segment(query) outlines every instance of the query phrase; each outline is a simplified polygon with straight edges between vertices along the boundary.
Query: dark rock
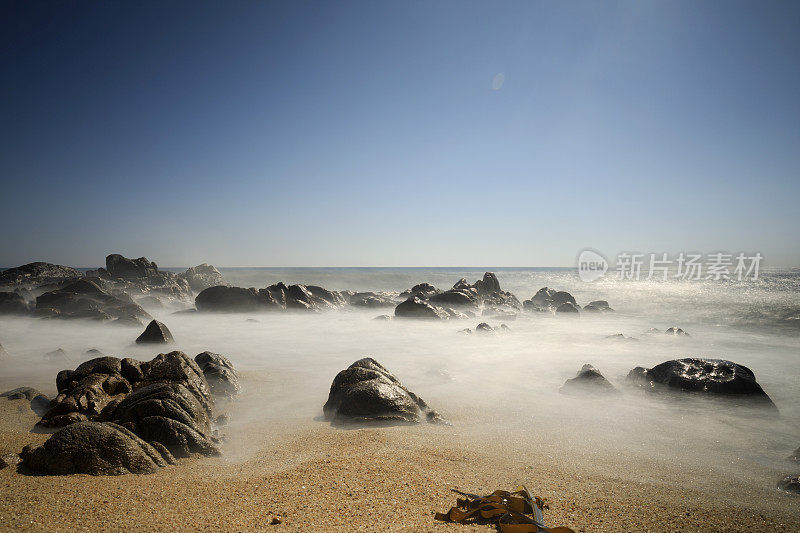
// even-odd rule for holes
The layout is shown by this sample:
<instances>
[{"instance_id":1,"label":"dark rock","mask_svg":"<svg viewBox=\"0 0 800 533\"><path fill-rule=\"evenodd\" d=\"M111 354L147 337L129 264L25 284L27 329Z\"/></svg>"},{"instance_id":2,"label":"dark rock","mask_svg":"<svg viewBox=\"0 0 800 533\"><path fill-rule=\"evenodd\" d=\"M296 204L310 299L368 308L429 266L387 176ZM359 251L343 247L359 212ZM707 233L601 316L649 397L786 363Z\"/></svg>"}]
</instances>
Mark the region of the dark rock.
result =
<instances>
[{"instance_id":1,"label":"dark rock","mask_svg":"<svg viewBox=\"0 0 800 533\"><path fill-rule=\"evenodd\" d=\"M790 492L796 493L800 494L800 475L786 475L778 484L778 488L785 491Z\"/></svg>"},{"instance_id":2,"label":"dark rock","mask_svg":"<svg viewBox=\"0 0 800 533\"><path fill-rule=\"evenodd\" d=\"M555 309L555 313L570 313L577 314L580 312L576 304L569 302L564 302L559 305Z\"/></svg>"},{"instance_id":3,"label":"dark rock","mask_svg":"<svg viewBox=\"0 0 800 533\"><path fill-rule=\"evenodd\" d=\"M427 406L424 401L409 391L391 374L381 365L371 358L363 358L335 376L330 390L328 400L323 408L325 418L334 422L384 422L417 423L424 419L434 423L443 423L441 416Z\"/></svg>"},{"instance_id":4,"label":"dark rock","mask_svg":"<svg viewBox=\"0 0 800 533\"><path fill-rule=\"evenodd\" d=\"M177 382L154 382L138 388L119 403L109 417L149 442L158 442L168 449L174 457L187 457L193 453L199 453L205 455L219 455L219 450L210 437L210 410L187 387Z\"/></svg>"},{"instance_id":5,"label":"dark rock","mask_svg":"<svg viewBox=\"0 0 800 533\"><path fill-rule=\"evenodd\" d=\"M627 379L632 383L642 387L647 390L669 389L690 392L709 394L717 396L743 399L775 409L772 401L757 382L753 372L748 368L727 360L696 358L683 358L685 359L667 361L648 370L638 367L630 372Z\"/></svg>"},{"instance_id":6,"label":"dark rock","mask_svg":"<svg viewBox=\"0 0 800 533\"><path fill-rule=\"evenodd\" d=\"M210 387L212 394L216 396L229 397L233 397L239 394L241 388L238 375L229 359L221 355L206 351L197 355L195 361L203 373Z\"/></svg>"},{"instance_id":7,"label":"dark rock","mask_svg":"<svg viewBox=\"0 0 800 533\"><path fill-rule=\"evenodd\" d=\"M82 273L74 268L42 262L34 262L0 272L0 285L22 284L39 285L50 283L57 283L68 279L84 277Z\"/></svg>"},{"instance_id":8,"label":"dark rock","mask_svg":"<svg viewBox=\"0 0 800 533\"><path fill-rule=\"evenodd\" d=\"M678 327L670 327L670 328L666 330L665 334L667 335L676 336L689 336L689 334L680 328Z\"/></svg>"},{"instance_id":9,"label":"dark rock","mask_svg":"<svg viewBox=\"0 0 800 533\"><path fill-rule=\"evenodd\" d=\"M469 335L473 334L473 332L470 328L466 328L458 331L461 334Z\"/></svg>"},{"instance_id":10,"label":"dark rock","mask_svg":"<svg viewBox=\"0 0 800 533\"><path fill-rule=\"evenodd\" d=\"M589 364L585 364L578 373L575 378L568 379L559 391L564 394L571 395L594 394L616 394L617 390L614 387L596 368Z\"/></svg>"},{"instance_id":11,"label":"dark rock","mask_svg":"<svg viewBox=\"0 0 800 533\"><path fill-rule=\"evenodd\" d=\"M375 319L372 320L381 321L388 321L392 320L392 316L388 315L379 315L373 318Z\"/></svg>"},{"instance_id":12,"label":"dark rock","mask_svg":"<svg viewBox=\"0 0 800 533\"><path fill-rule=\"evenodd\" d=\"M41 446L27 445L20 455L24 464L35 472L60 475L81 473L95 475L118 475L130 473L144 474L152 473L167 464L163 457L155 448L127 429L112 423L90 422L78 422L62 429L54 434Z\"/></svg>"},{"instance_id":13,"label":"dark rock","mask_svg":"<svg viewBox=\"0 0 800 533\"><path fill-rule=\"evenodd\" d=\"M136 344L153 343L167 344L175 342L167 326L160 322L155 320L152 320L141 335L136 340Z\"/></svg>"},{"instance_id":14,"label":"dark rock","mask_svg":"<svg viewBox=\"0 0 800 533\"><path fill-rule=\"evenodd\" d=\"M442 291L428 283L421 283L414 286L409 290L403 292L399 296L404 299L408 299L412 297L418 297L424 300Z\"/></svg>"},{"instance_id":15,"label":"dark rock","mask_svg":"<svg viewBox=\"0 0 800 533\"><path fill-rule=\"evenodd\" d=\"M405 301L399 304L395 309L395 316L404 318L441 319L447 319L448 315L445 311L432 305L416 296L412 296Z\"/></svg>"},{"instance_id":16,"label":"dark rock","mask_svg":"<svg viewBox=\"0 0 800 533\"><path fill-rule=\"evenodd\" d=\"M94 358L103 357L105 354L101 351L95 348L92 348L83 353L85 354L83 355L88 356Z\"/></svg>"},{"instance_id":17,"label":"dark rock","mask_svg":"<svg viewBox=\"0 0 800 533\"><path fill-rule=\"evenodd\" d=\"M129 259L119 254L112 254L106 257L106 271L111 278L133 279L144 278L158 274L158 268L156 263L150 261L143 257L136 259Z\"/></svg>"},{"instance_id":18,"label":"dark rock","mask_svg":"<svg viewBox=\"0 0 800 533\"><path fill-rule=\"evenodd\" d=\"M226 284L223 276L214 266L205 263L188 269L178 276L187 281L192 290L196 292L200 292L208 288L216 286L221 286Z\"/></svg>"},{"instance_id":19,"label":"dark rock","mask_svg":"<svg viewBox=\"0 0 800 533\"><path fill-rule=\"evenodd\" d=\"M511 329L510 327L503 323L500 325L500 329L505 332L509 332Z\"/></svg>"},{"instance_id":20,"label":"dark rock","mask_svg":"<svg viewBox=\"0 0 800 533\"><path fill-rule=\"evenodd\" d=\"M463 307L476 307L479 303L478 293L473 289L463 289L459 290L451 290L432 295L428 300L430 302L434 304L438 304Z\"/></svg>"},{"instance_id":21,"label":"dark rock","mask_svg":"<svg viewBox=\"0 0 800 533\"><path fill-rule=\"evenodd\" d=\"M248 289L237 287L215 286L203 290L195 299L195 304L198 311L205 312L250 312L267 309L278 305L270 291L257 291L252 288Z\"/></svg>"},{"instance_id":22,"label":"dark rock","mask_svg":"<svg viewBox=\"0 0 800 533\"><path fill-rule=\"evenodd\" d=\"M615 311L609 306L608 301L602 300L593 301L586 305L583 309L584 311L593 312L602 312L602 313Z\"/></svg>"},{"instance_id":23,"label":"dark rock","mask_svg":"<svg viewBox=\"0 0 800 533\"><path fill-rule=\"evenodd\" d=\"M475 332L481 334L494 334L495 330L490 326L486 323L480 323L475 327Z\"/></svg>"},{"instance_id":24,"label":"dark rock","mask_svg":"<svg viewBox=\"0 0 800 533\"><path fill-rule=\"evenodd\" d=\"M335 307L333 308L339 307L345 304L346 300L340 292L328 290L318 286L307 286L306 289L311 294L312 302L320 306Z\"/></svg>"},{"instance_id":25,"label":"dark rock","mask_svg":"<svg viewBox=\"0 0 800 533\"><path fill-rule=\"evenodd\" d=\"M559 307L564 312L572 312L578 310L577 302L571 294L565 291L556 291L543 286L530 300L523 301L523 307L528 310L539 311L554 311L559 312ZM564 304L572 304L567 306Z\"/></svg>"},{"instance_id":26,"label":"dark rock","mask_svg":"<svg viewBox=\"0 0 800 533\"><path fill-rule=\"evenodd\" d=\"M131 317L151 318L148 314L137 304L117 298L106 292L96 282L86 279L80 279L55 290L40 295L36 300L36 309L35 316L58 318L80 318L101 319Z\"/></svg>"},{"instance_id":27,"label":"dark rock","mask_svg":"<svg viewBox=\"0 0 800 533\"><path fill-rule=\"evenodd\" d=\"M495 274L491 272L486 272L481 280L477 281L473 286L480 295L488 295L499 292L501 291L499 282Z\"/></svg>"},{"instance_id":28,"label":"dark rock","mask_svg":"<svg viewBox=\"0 0 800 533\"><path fill-rule=\"evenodd\" d=\"M15 292L0 292L0 315L22 315L29 314L30 311L24 298L19 294Z\"/></svg>"}]
</instances>

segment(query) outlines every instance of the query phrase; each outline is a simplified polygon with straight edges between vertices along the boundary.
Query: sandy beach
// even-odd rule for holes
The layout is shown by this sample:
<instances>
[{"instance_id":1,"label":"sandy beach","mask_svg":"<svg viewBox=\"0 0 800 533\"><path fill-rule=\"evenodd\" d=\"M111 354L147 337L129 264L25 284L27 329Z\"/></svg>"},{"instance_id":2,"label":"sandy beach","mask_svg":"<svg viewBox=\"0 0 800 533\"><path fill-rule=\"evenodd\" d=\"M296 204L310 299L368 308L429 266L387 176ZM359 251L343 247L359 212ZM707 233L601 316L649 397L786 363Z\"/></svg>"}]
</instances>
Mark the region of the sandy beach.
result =
<instances>
[{"instance_id":1,"label":"sandy beach","mask_svg":"<svg viewBox=\"0 0 800 533\"><path fill-rule=\"evenodd\" d=\"M0 529L33 531L118 530L345 531L493 531L495 526L448 524L433 521L433 514L453 506L456 496L450 489L483 493L524 483L535 494L549 501L545 516L548 525L564 525L579 531L798 531L800 499L747 477L674 463L669 457L640 457L591 452L566 442L572 430L560 434L557 428L510 427L502 432L482 432L480 419L491 416L491 406L482 406L455 414L451 426L424 425L346 429L311 417L269 416L257 422L251 416L233 417L223 457L185 459L152 475L98 476L36 476L17 473L13 467L0 470ZM1 400L0 408L0 452L19 451L25 444L45 442L47 435L28 432L38 419L25 400ZM265 392L258 400L274 401L289 389L301 385L288 376L250 374L245 379ZM275 515L281 515L281 525L270 525Z\"/></svg>"}]
</instances>

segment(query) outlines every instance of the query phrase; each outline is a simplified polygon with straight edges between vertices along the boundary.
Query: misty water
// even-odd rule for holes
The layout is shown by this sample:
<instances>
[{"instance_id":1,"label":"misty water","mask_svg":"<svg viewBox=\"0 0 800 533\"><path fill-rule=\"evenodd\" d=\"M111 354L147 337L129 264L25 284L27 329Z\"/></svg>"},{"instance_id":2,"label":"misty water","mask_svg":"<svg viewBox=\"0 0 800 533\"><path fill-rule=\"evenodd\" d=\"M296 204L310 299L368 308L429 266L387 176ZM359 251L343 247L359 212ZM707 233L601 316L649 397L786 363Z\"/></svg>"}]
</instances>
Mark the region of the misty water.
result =
<instances>
[{"instance_id":1,"label":"misty water","mask_svg":"<svg viewBox=\"0 0 800 533\"><path fill-rule=\"evenodd\" d=\"M176 340L175 347L193 356L206 349L229 356L243 375L245 392L229 429L234 434L246 435L251 424L290 419L318 424L331 381L337 372L361 357L370 356L382 363L408 387L454 424L449 430L489 442L507 438L523 445L551 447L554 454L602 466L622 458L685 465L687 470L722 473L736 480L774 487L779 473L790 468L785 459L800 442L800 272L769 272L756 281L615 281L581 282L572 270L496 270L501 286L523 301L545 286L571 292L581 306L598 299L608 300L615 313L563 317L547 313L520 313L514 318L482 318L433 322L409 320L373 321L376 314L392 314L393 308L367 310L349 307L318 313L269 312L258 314L173 314L179 307L146 310L168 325ZM1 317L0 341L10 355L2 364L1 387L32 385L54 395L56 372L92 358L84 353L91 348L116 356L151 359L160 349L132 344L140 330L88 322ZM728 359L749 367L779 409L781 417L687 394L674 397L648 395L626 386L624 378L634 366L651 367L663 361L690 356ZM220 269L231 285L261 287L280 281L319 285L331 290L401 291L423 281L446 289L463 276L473 283L484 270L464 269ZM591 363L621 391L617 397L568 397L558 393L565 380L574 376L584 363ZM505 322L511 331L485 336L458 333L483 321L495 327ZM646 334L651 327L663 331L672 326L682 327L691 337ZM67 360L47 361L42 354L60 347L67 351ZM230 443L228 460L236 460L253 451ZM637 340L607 339L618 332Z\"/></svg>"}]
</instances>

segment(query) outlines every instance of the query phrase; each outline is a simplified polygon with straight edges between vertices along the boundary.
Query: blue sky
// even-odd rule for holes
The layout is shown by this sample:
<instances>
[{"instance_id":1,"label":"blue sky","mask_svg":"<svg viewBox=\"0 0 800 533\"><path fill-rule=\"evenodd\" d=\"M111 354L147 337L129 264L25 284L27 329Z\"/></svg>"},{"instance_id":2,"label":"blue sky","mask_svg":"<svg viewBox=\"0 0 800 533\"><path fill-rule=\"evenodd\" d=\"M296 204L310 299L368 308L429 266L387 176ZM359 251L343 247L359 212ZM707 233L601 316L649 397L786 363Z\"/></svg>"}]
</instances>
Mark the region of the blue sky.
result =
<instances>
[{"instance_id":1,"label":"blue sky","mask_svg":"<svg viewBox=\"0 0 800 533\"><path fill-rule=\"evenodd\" d=\"M588 246L604 252L761 251L765 265L800 266L800 13L800 2L627 2L18 2L0 5L0 181L0 265L11 266L37 259L80 266L99 266L108 252L148 257L167 267L206 262L222 266L572 266L579 251Z\"/></svg>"}]
</instances>

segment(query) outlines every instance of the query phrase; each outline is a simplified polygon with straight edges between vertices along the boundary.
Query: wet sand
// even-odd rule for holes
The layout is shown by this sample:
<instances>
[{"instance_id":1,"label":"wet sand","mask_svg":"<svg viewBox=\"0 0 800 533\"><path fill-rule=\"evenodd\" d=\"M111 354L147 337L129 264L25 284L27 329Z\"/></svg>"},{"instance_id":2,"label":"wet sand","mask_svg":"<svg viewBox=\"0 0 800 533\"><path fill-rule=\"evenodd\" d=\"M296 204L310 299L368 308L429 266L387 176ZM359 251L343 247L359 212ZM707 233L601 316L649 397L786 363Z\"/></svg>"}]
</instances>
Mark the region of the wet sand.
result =
<instances>
[{"instance_id":1,"label":"wet sand","mask_svg":"<svg viewBox=\"0 0 800 533\"><path fill-rule=\"evenodd\" d=\"M511 428L506 432L480 432L479 418L492 415L489 409L455 414L452 427L428 425L349 429L334 427L314 417L271 414L260 420L252 412L236 421L236 405L224 457L185 459L150 476L25 476L12 467L0 470L0 530L59 531L95 529L110 530L179 530L372 531L495 531L492 525L443 524L433 520L434 512L448 510L457 497L450 489L486 493L500 488L512 489L521 482L551 505L544 513L548 525L566 525L578 531L796 531L800 528L800 498L776 490L773 484L677 464L666 458L624 457L613 453L585 454L564 447L552 429ZM28 432L38 419L24 400L0 400L0 453L17 452L27 443L46 441L47 436ZM274 376L267 381L280 391L280 381ZM280 525L269 524L275 514L283 517Z\"/></svg>"}]
</instances>

